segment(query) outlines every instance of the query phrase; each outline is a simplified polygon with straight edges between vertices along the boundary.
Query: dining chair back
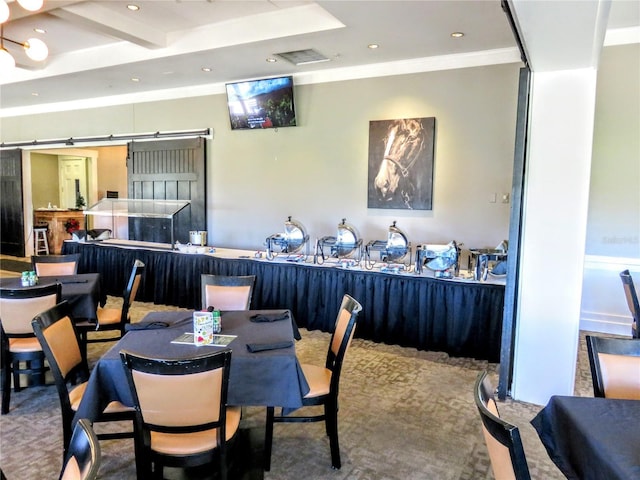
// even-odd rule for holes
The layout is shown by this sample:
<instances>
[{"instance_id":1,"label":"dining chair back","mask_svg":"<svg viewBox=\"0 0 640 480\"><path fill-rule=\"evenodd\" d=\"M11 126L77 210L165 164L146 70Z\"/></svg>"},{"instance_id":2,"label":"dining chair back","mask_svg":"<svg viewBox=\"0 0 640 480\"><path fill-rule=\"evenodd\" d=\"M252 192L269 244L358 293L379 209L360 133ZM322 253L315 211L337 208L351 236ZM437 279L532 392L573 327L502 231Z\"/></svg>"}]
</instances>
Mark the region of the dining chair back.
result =
<instances>
[{"instance_id":1,"label":"dining chair back","mask_svg":"<svg viewBox=\"0 0 640 480\"><path fill-rule=\"evenodd\" d=\"M594 396L599 397L640 400L640 339L618 338L587 335L586 338L588 354L594 391Z\"/></svg>"},{"instance_id":2,"label":"dining chair back","mask_svg":"<svg viewBox=\"0 0 640 480\"><path fill-rule=\"evenodd\" d=\"M630 311L632 315L632 338L640 338L640 305L632 277L628 269L626 269L619 274L622 282L626 300Z\"/></svg>"},{"instance_id":3,"label":"dining chair back","mask_svg":"<svg viewBox=\"0 0 640 480\"><path fill-rule=\"evenodd\" d=\"M265 433L265 470L269 471L270 467L273 438L273 423L287 423L324 421L326 432L329 437L332 465L333 469L341 469L341 463L338 434L338 399L341 371L344 358L354 335L358 314L362 309L361 304L350 296L345 294L340 306L330 341L324 366L301 364L304 375L309 385L310 389L303 399L303 407L324 405L324 413L317 415L286 415L285 411L281 410L279 415L275 415L275 407L267 407L267 417Z\"/></svg>"},{"instance_id":4,"label":"dining chair back","mask_svg":"<svg viewBox=\"0 0 640 480\"><path fill-rule=\"evenodd\" d=\"M123 299L121 308L98 308L96 313L97 317L97 322L89 320L85 320L77 322L77 326L80 333L81 342L86 349L86 343L109 342L118 340L124 335L126 326L130 321L130 316L129 311L139 289L145 270L145 264L141 261L136 259L128 278L123 294ZM97 336L94 338L89 338L88 334L94 331L117 331L116 335L107 337L103 336Z\"/></svg>"},{"instance_id":5,"label":"dining chair back","mask_svg":"<svg viewBox=\"0 0 640 480\"><path fill-rule=\"evenodd\" d=\"M505 421L500 418L491 383L486 372L481 372L477 377L474 388L474 399L482 421L483 434L488 451L493 472L496 480L530 480L531 478L521 438L518 427Z\"/></svg>"},{"instance_id":6,"label":"dining chair back","mask_svg":"<svg viewBox=\"0 0 640 480\"><path fill-rule=\"evenodd\" d=\"M223 276L219 275L201 274L201 291L202 309L207 309L209 306L222 311L247 310L250 308L251 300L256 277L252 275L246 276Z\"/></svg>"},{"instance_id":7,"label":"dining chair back","mask_svg":"<svg viewBox=\"0 0 640 480\"><path fill-rule=\"evenodd\" d=\"M59 480L96 480L101 462L101 452L98 440L90 422L86 419L79 419L74 428L70 443L69 450L63 466Z\"/></svg>"},{"instance_id":8,"label":"dining chair back","mask_svg":"<svg viewBox=\"0 0 640 480\"><path fill-rule=\"evenodd\" d=\"M235 435L238 430L240 419L240 408L226 406L231 356L231 350L206 352L196 357L181 359L164 359L143 357L127 351L120 352L135 406L136 434L135 439L137 475L139 479L162 478L163 465L184 468L213 463L218 457L220 478L227 480L227 444Z\"/></svg>"},{"instance_id":9,"label":"dining chair back","mask_svg":"<svg viewBox=\"0 0 640 480\"><path fill-rule=\"evenodd\" d=\"M74 416L82 399L89 376L89 370L86 358L82 354L69 303L65 300L51 308L35 316L32 322L33 329L48 362L57 388L61 409L63 434L64 458L66 458L70 444L73 429L72 424ZM133 408L125 406L118 402L110 402L96 421L102 422L127 420L132 421L134 413ZM132 438L134 434L130 431L125 432L105 433L97 436L101 439Z\"/></svg>"},{"instance_id":10,"label":"dining chair back","mask_svg":"<svg viewBox=\"0 0 640 480\"><path fill-rule=\"evenodd\" d=\"M28 375L28 380L37 383L44 383L45 366L44 361L44 354L31 326L31 321L35 315L53 306L60 301L61 291L61 284L56 284L26 288L0 289L0 346L1 368L2 401L1 410L2 414L8 413L10 408L11 384L12 376L14 392L19 392L21 389L20 374Z\"/></svg>"},{"instance_id":11,"label":"dining chair back","mask_svg":"<svg viewBox=\"0 0 640 480\"><path fill-rule=\"evenodd\" d=\"M37 276L50 276L73 275L77 274L78 264L80 257L80 252L75 254L59 255L35 255L31 257L33 269L36 273Z\"/></svg>"}]
</instances>

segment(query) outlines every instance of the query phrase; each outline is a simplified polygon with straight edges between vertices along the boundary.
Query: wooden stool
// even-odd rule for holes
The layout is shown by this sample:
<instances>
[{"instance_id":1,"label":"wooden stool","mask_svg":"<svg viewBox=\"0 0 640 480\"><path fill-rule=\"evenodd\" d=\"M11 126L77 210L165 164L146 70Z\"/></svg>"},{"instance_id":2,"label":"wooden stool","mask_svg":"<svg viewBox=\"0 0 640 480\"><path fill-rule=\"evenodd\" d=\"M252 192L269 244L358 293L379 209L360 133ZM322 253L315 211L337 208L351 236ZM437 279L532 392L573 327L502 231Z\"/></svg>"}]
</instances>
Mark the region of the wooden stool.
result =
<instances>
[{"instance_id":1,"label":"wooden stool","mask_svg":"<svg viewBox=\"0 0 640 480\"><path fill-rule=\"evenodd\" d=\"M33 228L34 236L34 254L38 255L42 254L49 255L49 247L48 243L47 234L48 226L37 226Z\"/></svg>"}]
</instances>

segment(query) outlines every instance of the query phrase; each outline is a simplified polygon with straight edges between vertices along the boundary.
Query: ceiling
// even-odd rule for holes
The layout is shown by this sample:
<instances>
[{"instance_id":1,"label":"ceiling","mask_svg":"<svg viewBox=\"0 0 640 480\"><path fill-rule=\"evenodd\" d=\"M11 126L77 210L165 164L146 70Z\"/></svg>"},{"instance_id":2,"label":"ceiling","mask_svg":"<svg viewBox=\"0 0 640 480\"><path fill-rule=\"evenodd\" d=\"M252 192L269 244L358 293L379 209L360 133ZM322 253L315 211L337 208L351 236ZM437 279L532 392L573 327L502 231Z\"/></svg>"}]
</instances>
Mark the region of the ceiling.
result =
<instances>
[{"instance_id":1,"label":"ceiling","mask_svg":"<svg viewBox=\"0 0 640 480\"><path fill-rule=\"evenodd\" d=\"M495 63L518 61L519 55L509 24L498 0L326 1L290 0L46 0L43 9L35 14L26 11L13 0L8 0L12 16L4 26L4 37L21 42L34 36L47 42L50 54L46 62L34 63L17 46L5 43L19 67L13 73L0 77L0 108L36 112L51 104L121 96L140 98L149 92L191 92L222 87L225 82L292 73L296 82L353 78L373 73L383 75L423 68L428 63L433 68L451 68L453 64L471 65L475 62ZM607 27L617 29L640 26L640 2L629 0L613 0ZM297 66L274 55L279 52L313 49L329 60ZM537 1L538 11L552 16L554 5L575 3L571 1ZM452 38L451 32L464 32L463 38ZM139 5L138 11L127 10L129 3ZM34 28L45 29L45 34L34 33ZM579 3L598 4L593 0L583 0ZM367 47L372 43L380 45L376 50ZM277 58L277 62L269 63L266 58ZM565 27L570 29L572 22L567 21Z\"/></svg>"}]
</instances>

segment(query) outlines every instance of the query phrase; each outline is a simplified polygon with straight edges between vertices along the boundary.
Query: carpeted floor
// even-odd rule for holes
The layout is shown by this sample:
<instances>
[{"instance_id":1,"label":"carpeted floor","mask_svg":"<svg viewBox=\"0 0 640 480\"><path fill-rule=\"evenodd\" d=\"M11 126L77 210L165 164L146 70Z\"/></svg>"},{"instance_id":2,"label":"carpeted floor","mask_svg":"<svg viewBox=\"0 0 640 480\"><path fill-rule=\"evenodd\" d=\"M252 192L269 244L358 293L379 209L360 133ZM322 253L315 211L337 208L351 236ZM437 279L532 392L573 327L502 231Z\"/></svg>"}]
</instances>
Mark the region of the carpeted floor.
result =
<instances>
[{"instance_id":1,"label":"carpeted floor","mask_svg":"<svg viewBox=\"0 0 640 480\"><path fill-rule=\"evenodd\" d=\"M340 441L343 467L339 471L331 470L328 441L321 424L280 424L275 426L271 472L264 473L265 480L298 480L306 478L316 480L483 480L492 478L489 461L472 395L473 384L479 371L487 369L496 382L497 365L471 359L451 358L444 353L427 352L355 339L345 361L341 382ZM9 479L55 479L59 474L62 446L59 407L55 386L27 388L12 395L11 412L0 418L0 466ZM550 460L529 422L542 407L509 400L499 404L502 416L519 426L533 479L560 480L564 477ZM101 441L102 461L99 478L124 480L135 478L132 440ZM302 362L324 363L329 334L301 329L303 339L295 345ZM583 334L576 385L576 395L592 396ZM264 408L245 408L241 426L261 438L265 414ZM150 311L176 308L136 302L132 310L133 320L137 321ZM89 360L92 365L112 343L89 344ZM172 479L185 478L170 471L166 476ZM118 299L109 297L109 305L118 307ZM108 425L108 429L118 429L123 425Z\"/></svg>"}]
</instances>

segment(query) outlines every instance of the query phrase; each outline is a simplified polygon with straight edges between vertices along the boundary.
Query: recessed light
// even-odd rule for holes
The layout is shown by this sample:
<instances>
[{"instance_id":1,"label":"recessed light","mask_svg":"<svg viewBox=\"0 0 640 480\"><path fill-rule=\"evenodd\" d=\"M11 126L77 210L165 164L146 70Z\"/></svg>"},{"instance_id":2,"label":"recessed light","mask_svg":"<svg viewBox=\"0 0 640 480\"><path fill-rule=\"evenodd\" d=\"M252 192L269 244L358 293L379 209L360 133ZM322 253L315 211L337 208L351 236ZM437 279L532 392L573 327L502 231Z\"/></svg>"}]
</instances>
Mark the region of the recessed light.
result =
<instances>
[{"instance_id":1,"label":"recessed light","mask_svg":"<svg viewBox=\"0 0 640 480\"><path fill-rule=\"evenodd\" d=\"M375 49L379 48L379 45L377 44L369 44L367 47L370 49Z\"/></svg>"},{"instance_id":2,"label":"recessed light","mask_svg":"<svg viewBox=\"0 0 640 480\"><path fill-rule=\"evenodd\" d=\"M140 79L136 77L132 77L131 80L133 82L139 82L140 80Z\"/></svg>"},{"instance_id":3,"label":"recessed light","mask_svg":"<svg viewBox=\"0 0 640 480\"><path fill-rule=\"evenodd\" d=\"M39 96L39 93L36 92L32 92L31 95L36 97Z\"/></svg>"},{"instance_id":4,"label":"recessed light","mask_svg":"<svg viewBox=\"0 0 640 480\"><path fill-rule=\"evenodd\" d=\"M138 5L132 4L128 4L127 7L130 11L136 11L140 10L140 7Z\"/></svg>"},{"instance_id":5,"label":"recessed light","mask_svg":"<svg viewBox=\"0 0 640 480\"><path fill-rule=\"evenodd\" d=\"M202 69L200 69L204 72L208 72L207 73L212 71L213 70L209 67L202 67Z\"/></svg>"},{"instance_id":6,"label":"recessed light","mask_svg":"<svg viewBox=\"0 0 640 480\"><path fill-rule=\"evenodd\" d=\"M460 38L464 37L464 33L462 32L453 32L452 34L451 32L451 37L456 38Z\"/></svg>"},{"instance_id":7,"label":"recessed light","mask_svg":"<svg viewBox=\"0 0 640 480\"><path fill-rule=\"evenodd\" d=\"M46 32L46 30L41 28L34 28L34 30L36 33L45 34Z\"/></svg>"},{"instance_id":8,"label":"recessed light","mask_svg":"<svg viewBox=\"0 0 640 480\"><path fill-rule=\"evenodd\" d=\"M266 62L271 63L276 63L277 61L277 59L273 57L268 57L267 59L266 57Z\"/></svg>"}]
</instances>

